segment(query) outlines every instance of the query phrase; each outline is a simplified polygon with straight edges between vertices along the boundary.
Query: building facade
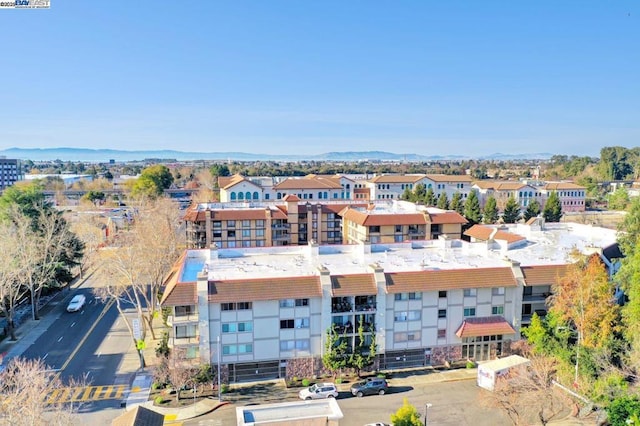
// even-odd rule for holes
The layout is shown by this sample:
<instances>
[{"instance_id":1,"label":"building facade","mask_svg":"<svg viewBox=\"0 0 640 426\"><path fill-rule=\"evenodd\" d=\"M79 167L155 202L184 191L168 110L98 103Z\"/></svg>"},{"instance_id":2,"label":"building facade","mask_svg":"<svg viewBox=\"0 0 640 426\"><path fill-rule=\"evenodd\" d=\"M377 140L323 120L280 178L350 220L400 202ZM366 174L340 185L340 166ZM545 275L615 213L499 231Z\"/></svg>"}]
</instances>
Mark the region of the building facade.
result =
<instances>
[{"instance_id":1,"label":"building facade","mask_svg":"<svg viewBox=\"0 0 640 426\"><path fill-rule=\"evenodd\" d=\"M398 243L319 246L311 242L307 246L234 249L187 250L177 262L166 282L166 289L161 304L173 310L171 346L185 348L189 354L203 362L221 363L231 381L292 376L307 377L323 372L321 359L328 330L334 329L351 349L374 341L377 346L377 367L386 369L431 365L462 359L486 360L507 352L511 341L520 339L520 331L534 312L546 314L545 302L554 283L571 263L571 253L576 249L588 254L601 254L615 243L615 231L586 225L536 222L505 227L492 231L486 239L480 229L474 242L444 238Z\"/></svg>"},{"instance_id":2,"label":"building facade","mask_svg":"<svg viewBox=\"0 0 640 426\"><path fill-rule=\"evenodd\" d=\"M17 159L9 159L3 156L0 156L0 191L1 191L21 180L24 180L24 175L21 170L20 166Z\"/></svg>"}]
</instances>

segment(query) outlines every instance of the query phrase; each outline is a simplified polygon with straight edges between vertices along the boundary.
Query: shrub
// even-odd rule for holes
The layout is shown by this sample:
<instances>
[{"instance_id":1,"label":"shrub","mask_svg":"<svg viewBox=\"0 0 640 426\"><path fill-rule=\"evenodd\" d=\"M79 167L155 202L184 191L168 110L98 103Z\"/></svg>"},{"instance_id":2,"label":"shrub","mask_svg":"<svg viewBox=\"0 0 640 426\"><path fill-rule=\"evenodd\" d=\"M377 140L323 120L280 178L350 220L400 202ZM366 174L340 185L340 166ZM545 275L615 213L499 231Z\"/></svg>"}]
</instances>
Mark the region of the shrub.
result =
<instances>
[{"instance_id":1,"label":"shrub","mask_svg":"<svg viewBox=\"0 0 640 426\"><path fill-rule=\"evenodd\" d=\"M221 387L221 393L224 394L228 392L229 390L229 386L226 384L222 384Z\"/></svg>"},{"instance_id":2,"label":"shrub","mask_svg":"<svg viewBox=\"0 0 640 426\"><path fill-rule=\"evenodd\" d=\"M384 373L379 373L375 376L378 378L386 378L386 374Z\"/></svg>"},{"instance_id":3,"label":"shrub","mask_svg":"<svg viewBox=\"0 0 640 426\"><path fill-rule=\"evenodd\" d=\"M163 332L161 339L157 346L155 350L155 353L158 358L162 357L166 357L169 355L170 349L168 344L169 336L168 332Z\"/></svg>"},{"instance_id":4,"label":"shrub","mask_svg":"<svg viewBox=\"0 0 640 426\"><path fill-rule=\"evenodd\" d=\"M343 380L342 378L337 378L336 380L336 384L342 384Z\"/></svg>"},{"instance_id":5,"label":"shrub","mask_svg":"<svg viewBox=\"0 0 640 426\"><path fill-rule=\"evenodd\" d=\"M310 386L310 380L305 378L305 379L302 380L302 386L306 387Z\"/></svg>"},{"instance_id":6,"label":"shrub","mask_svg":"<svg viewBox=\"0 0 640 426\"><path fill-rule=\"evenodd\" d=\"M200 365L199 370L195 377L196 381L201 384L205 383L209 383L213 381L214 375L213 370L211 364L204 364Z\"/></svg>"},{"instance_id":7,"label":"shrub","mask_svg":"<svg viewBox=\"0 0 640 426\"><path fill-rule=\"evenodd\" d=\"M476 366L476 365L473 361L469 360L467 360L466 364L466 368L469 369L475 368Z\"/></svg>"},{"instance_id":8,"label":"shrub","mask_svg":"<svg viewBox=\"0 0 640 426\"><path fill-rule=\"evenodd\" d=\"M162 396L157 396L154 400L155 405L159 405L163 404L165 400L164 399Z\"/></svg>"}]
</instances>

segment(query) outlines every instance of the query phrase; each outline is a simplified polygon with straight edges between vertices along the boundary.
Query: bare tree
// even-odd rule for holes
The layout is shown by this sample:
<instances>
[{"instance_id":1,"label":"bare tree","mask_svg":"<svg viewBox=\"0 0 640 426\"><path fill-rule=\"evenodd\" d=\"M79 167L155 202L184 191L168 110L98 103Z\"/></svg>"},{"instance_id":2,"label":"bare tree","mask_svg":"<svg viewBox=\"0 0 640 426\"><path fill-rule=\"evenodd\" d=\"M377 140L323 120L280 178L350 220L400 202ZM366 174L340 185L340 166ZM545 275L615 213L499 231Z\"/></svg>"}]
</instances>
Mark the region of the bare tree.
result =
<instances>
[{"instance_id":1,"label":"bare tree","mask_svg":"<svg viewBox=\"0 0 640 426\"><path fill-rule=\"evenodd\" d=\"M157 381L170 384L176 392L176 400L179 401L181 390L185 389L190 384L196 387L196 376L199 370L186 357L186 351L182 348L175 348L166 356L161 357L160 363L154 369L154 377Z\"/></svg>"},{"instance_id":2,"label":"bare tree","mask_svg":"<svg viewBox=\"0 0 640 426\"><path fill-rule=\"evenodd\" d=\"M557 368L556 361L552 358L540 356L532 356L530 366L519 368L514 368L507 374L498 378L493 392L486 391L481 394L481 403L486 406L502 410L512 421L516 425L539 423L546 426L551 420L563 417L569 414L574 404L570 398L553 384L553 380L557 375Z\"/></svg>"},{"instance_id":3,"label":"bare tree","mask_svg":"<svg viewBox=\"0 0 640 426\"><path fill-rule=\"evenodd\" d=\"M75 415L79 407L67 402L59 402L51 403L46 399L54 390L62 388L63 384L55 373L49 369L42 360L28 360L14 357L0 376L0 424L6 424L23 426L60 425L71 425L77 422Z\"/></svg>"},{"instance_id":4,"label":"bare tree","mask_svg":"<svg viewBox=\"0 0 640 426\"><path fill-rule=\"evenodd\" d=\"M105 232L106 224L103 223L91 213L82 210L78 210L76 215L70 223L71 229L83 243L85 247L85 253L79 265L80 271L80 277L82 278L85 271L90 268L98 258L98 250L105 241Z\"/></svg>"},{"instance_id":5,"label":"bare tree","mask_svg":"<svg viewBox=\"0 0 640 426\"><path fill-rule=\"evenodd\" d=\"M29 226L27 222L17 224L7 221L0 222L0 223L0 252L3 253L4 261L0 263L0 309L4 315L7 322L5 335L7 332L13 341L17 340L15 333L15 309L19 302L26 292L20 281L22 270L19 260L22 243L22 236L26 233L25 229Z\"/></svg>"}]
</instances>

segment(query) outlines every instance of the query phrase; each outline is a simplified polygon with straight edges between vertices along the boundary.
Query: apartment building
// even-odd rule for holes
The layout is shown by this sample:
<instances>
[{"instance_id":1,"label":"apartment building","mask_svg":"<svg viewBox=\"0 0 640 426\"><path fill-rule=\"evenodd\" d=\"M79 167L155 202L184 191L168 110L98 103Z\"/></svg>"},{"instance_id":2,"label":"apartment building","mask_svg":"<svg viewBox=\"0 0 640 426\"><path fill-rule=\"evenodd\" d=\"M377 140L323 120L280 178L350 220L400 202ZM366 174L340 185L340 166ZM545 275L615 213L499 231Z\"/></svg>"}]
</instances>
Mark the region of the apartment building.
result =
<instances>
[{"instance_id":1,"label":"apartment building","mask_svg":"<svg viewBox=\"0 0 640 426\"><path fill-rule=\"evenodd\" d=\"M444 233L452 238L459 238L462 224L466 223L465 219L457 213L417 205L403 201L382 201L358 204L351 202L325 200L312 202L301 200L295 195L288 195L278 203L267 202L202 204L189 208L184 217L188 248L206 248L214 244L220 248L253 247L266 247L288 245L304 245L311 241L321 244L338 244L362 241L399 241L436 238ZM345 213L350 217L347 221L342 220ZM348 229L349 238L343 230Z\"/></svg>"},{"instance_id":2,"label":"apartment building","mask_svg":"<svg viewBox=\"0 0 640 426\"><path fill-rule=\"evenodd\" d=\"M441 193L445 193L450 200L456 192L460 193L465 200L472 186L472 177L465 175L425 174L409 174L407 175L382 175L376 176L365 182L365 186L369 189L369 195L371 200L377 200L400 199L407 189L413 192L418 184L422 184L427 189L432 189L437 198Z\"/></svg>"},{"instance_id":3,"label":"apartment building","mask_svg":"<svg viewBox=\"0 0 640 426\"><path fill-rule=\"evenodd\" d=\"M1 191L14 184L19 181L24 179L24 176L21 171L20 166L17 159L9 159L4 156L0 156L0 191Z\"/></svg>"},{"instance_id":4,"label":"apartment building","mask_svg":"<svg viewBox=\"0 0 640 426\"><path fill-rule=\"evenodd\" d=\"M312 174L302 177L245 177L239 174L228 177L219 177L218 182L220 189L220 202L263 202L283 200L288 195L294 195L303 200L315 201L330 200L334 201L345 200L350 200L354 198L355 181L351 177L340 175L320 175Z\"/></svg>"},{"instance_id":5,"label":"apartment building","mask_svg":"<svg viewBox=\"0 0 640 426\"><path fill-rule=\"evenodd\" d=\"M561 204L563 212L584 212L586 209L586 205L585 201L586 197L586 188L571 182L549 182L544 185L542 191L546 199L554 191L558 194Z\"/></svg>"},{"instance_id":6,"label":"apartment building","mask_svg":"<svg viewBox=\"0 0 640 426\"><path fill-rule=\"evenodd\" d=\"M452 239L460 239L462 230L462 226L468 222L465 218L455 211L448 211L431 207L421 206L404 201L393 201L389 203L373 203L365 207L348 206L339 213L342 219L343 243L350 244L363 242L382 243L400 242L413 240L436 239L442 235Z\"/></svg>"},{"instance_id":7,"label":"apartment building","mask_svg":"<svg viewBox=\"0 0 640 426\"><path fill-rule=\"evenodd\" d=\"M187 349L189 355L207 363L219 364L230 381L318 374L322 369L321 358L327 331L334 325L351 349L359 343L358 327L363 326L365 345L376 340L378 367L385 369L427 365L462 359L486 360L509 351L509 343L520 338L520 331L536 310L543 316L544 302L553 284L571 263L573 249L601 256L615 244L616 231L587 225L560 223L546 224L540 219L531 223L489 228L489 237L483 237L486 230L480 228L472 242L444 238L385 244L316 245L260 248L187 250L177 262L167 280L161 306L172 308L170 345Z\"/></svg>"},{"instance_id":8,"label":"apartment building","mask_svg":"<svg viewBox=\"0 0 640 426\"><path fill-rule=\"evenodd\" d=\"M523 211L534 200L538 202L540 206L544 206L545 195L542 189L538 187L521 182L515 181L497 181L481 180L473 182L472 188L477 191L481 209L485 206L487 199L492 196L496 199L498 210L503 211L509 198L512 196Z\"/></svg>"}]
</instances>

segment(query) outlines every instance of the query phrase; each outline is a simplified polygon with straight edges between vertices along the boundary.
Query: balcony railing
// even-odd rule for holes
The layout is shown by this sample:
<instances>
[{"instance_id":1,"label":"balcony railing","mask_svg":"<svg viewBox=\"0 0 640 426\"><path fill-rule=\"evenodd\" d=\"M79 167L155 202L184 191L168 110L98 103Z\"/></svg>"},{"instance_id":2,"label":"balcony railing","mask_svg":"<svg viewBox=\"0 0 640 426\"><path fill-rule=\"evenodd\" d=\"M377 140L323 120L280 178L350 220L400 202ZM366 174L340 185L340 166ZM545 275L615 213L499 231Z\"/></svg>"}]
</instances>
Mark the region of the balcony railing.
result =
<instances>
[{"instance_id":1,"label":"balcony railing","mask_svg":"<svg viewBox=\"0 0 640 426\"><path fill-rule=\"evenodd\" d=\"M548 296L549 298L550 294L551 293L539 293L537 294L524 295L523 298L523 302L545 302Z\"/></svg>"},{"instance_id":2,"label":"balcony railing","mask_svg":"<svg viewBox=\"0 0 640 426\"><path fill-rule=\"evenodd\" d=\"M272 224L272 229L275 230L286 230L290 229L290 224L286 223L284 224Z\"/></svg>"},{"instance_id":3,"label":"balcony railing","mask_svg":"<svg viewBox=\"0 0 640 426\"><path fill-rule=\"evenodd\" d=\"M197 323L198 321L198 316L197 312L192 314L175 316L171 315L167 317L167 325L171 326L179 324L192 323Z\"/></svg>"},{"instance_id":4,"label":"balcony railing","mask_svg":"<svg viewBox=\"0 0 640 426\"><path fill-rule=\"evenodd\" d=\"M275 234L272 236L272 240L275 241L290 241L291 237L290 234Z\"/></svg>"},{"instance_id":5,"label":"balcony railing","mask_svg":"<svg viewBox=\"0 0 640 426\"><path fill-rule=\"evenodd\" d=\"M174 337L170 337L168 343L169 347L170 347L196 345L200 344L199 343L199 336L185 337L178 338Z\"/></svg>"},{"instance_id":6,"label":"balcony railing","mask_svg":"<svg viewBox=\"0 0 640 426\"><path fill-rule=\"evenodd\" d=\"M375 311L376 309L376 305L374 304L357 304L355 307L355 311L358 312L368 312Z\"/></svg>"},{"instance_id":7,"label":"balcony railing","mask_svg":"<svg viewBox=\"0 0 640 426\"><path fill-rule=\"evenodd\" d=\"M332 304L332 313L352 312L353 310L353 306L350 302L344 301L340 301L342 302L337 302Z\"/></svg>"}]
</instances>

